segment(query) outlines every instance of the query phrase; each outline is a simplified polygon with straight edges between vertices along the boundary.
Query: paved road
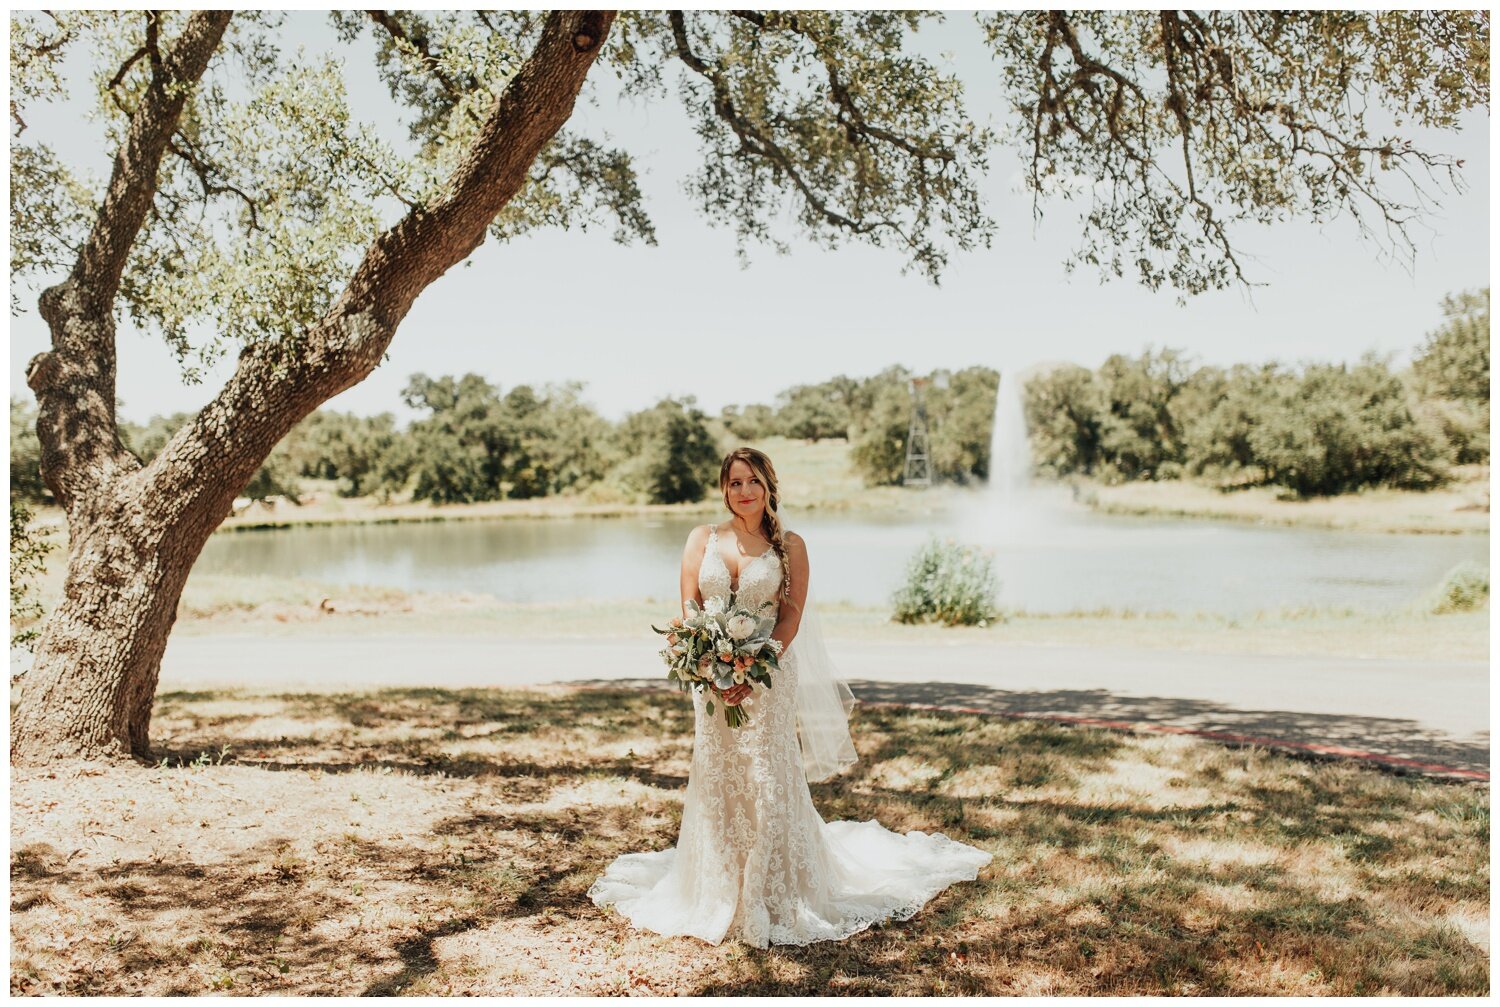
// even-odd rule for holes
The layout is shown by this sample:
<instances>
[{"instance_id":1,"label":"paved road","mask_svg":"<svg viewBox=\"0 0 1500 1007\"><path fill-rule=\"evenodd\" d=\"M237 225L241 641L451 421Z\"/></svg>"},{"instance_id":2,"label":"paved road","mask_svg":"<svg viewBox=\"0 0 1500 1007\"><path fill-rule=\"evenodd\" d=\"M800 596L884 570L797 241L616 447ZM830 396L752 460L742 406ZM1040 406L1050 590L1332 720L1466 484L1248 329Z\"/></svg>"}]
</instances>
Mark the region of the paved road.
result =
<instances>
[{"instance_id":1,"label":"paved road","mask_svg":"<svg viewBox=\"0 0 1500 1007\"><path fill-rule=\"evenodd\" d=\"M830 640L830 652L862 700L959 706L1012 713L1131 721L1274 739L1297 744L1338 746L1487 773L1489 760L1488 663L1200 654L1182 652L1002 644L866 643ZM487 687L563 683L659 684L655 639L519 639L472 636L311 637L177 635L168 642L160 683L161 691L230 687L300 691L328 691L399 686Z\"/></svg>"}]
</instances>

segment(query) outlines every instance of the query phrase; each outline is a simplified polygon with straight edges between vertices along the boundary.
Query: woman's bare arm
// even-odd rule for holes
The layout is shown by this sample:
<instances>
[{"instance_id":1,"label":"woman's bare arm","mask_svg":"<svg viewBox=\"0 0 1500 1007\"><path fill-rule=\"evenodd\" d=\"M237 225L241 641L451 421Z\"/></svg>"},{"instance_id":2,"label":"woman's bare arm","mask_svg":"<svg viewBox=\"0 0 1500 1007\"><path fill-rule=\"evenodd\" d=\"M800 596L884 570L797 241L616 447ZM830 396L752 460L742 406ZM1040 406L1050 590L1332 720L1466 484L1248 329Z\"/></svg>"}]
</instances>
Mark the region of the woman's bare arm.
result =
<instances>
[{"instance_id":1,"label":"woman's bare arm","mask_svg":"<svg viewBox=\"0 0 1500 1007\"><path fill-rule=\"evenodd\" d=\"M687 617L687 602L693 599L700 607L703 603L698 584L698 572L702 561L710 530L710 525L703 525L694 528L687 539L682 560L680 576L681 607L683 617Z\"/></svg>"},{"instance_id":2,"label":"woman's bare arm","mask_svg":"<svg viewBox=\"0 0 1500 1007\"><path fill-rule=\"evenodd\" d=\"M771 636L782 644L783 652L791 644L799 628L809 589L810 564L805 542L796 532L788 532L785 537L788 572L791 581L789 595L782 595L777 621Z\"/></svg>"}]
</instances>

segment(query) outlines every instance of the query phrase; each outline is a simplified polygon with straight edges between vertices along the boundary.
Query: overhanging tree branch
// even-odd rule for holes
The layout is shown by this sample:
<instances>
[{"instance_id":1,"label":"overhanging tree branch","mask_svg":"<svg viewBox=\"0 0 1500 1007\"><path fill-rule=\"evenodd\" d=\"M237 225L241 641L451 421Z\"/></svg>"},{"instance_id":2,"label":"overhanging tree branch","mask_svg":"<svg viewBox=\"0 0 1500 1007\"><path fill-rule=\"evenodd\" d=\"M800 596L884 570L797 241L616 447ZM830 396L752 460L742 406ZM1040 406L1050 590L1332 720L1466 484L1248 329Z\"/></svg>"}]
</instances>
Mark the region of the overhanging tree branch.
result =
<instances>
[{"instance_id":1,"label":"overhanging tree branch","mask_svg":"<svg viewBox=\"0 0 1500 1007\"><path fill-rule=\"evenodd\" d=\"M870 123L854 99L839 70L838 62L824 37L804 24L793 12L772 12L768 14L746 10L731 10L732 15L767 31L785 29L809 41L825 69L831 102L838 108L841 122L851 142L857 144L870 139L882 140L920 160L951 162L956 156L951 148L927 146L883 127Z\"/></svg>"},{"instance_id":2,"label":"overhanging tree branch","mask_svg":"<svg viewBox=\"0 0 1500 1007\"><path fill-rule=\"evenodd\" d=\"M482 243L488 224L526 183L533 161L569 118L578 93L612 21L612 12L552 12L529 58L496 101L470 151L452 175L442 197L429 206L415 208L374 241L326 317L294 341L258 343L244 349L234 374L219 395L173 438L140 476L185 517L212 512L215 524L222 514L217 508L194 507L205 495L222 501L225 507L284 434L323 401L363 379L380 361L399 323L423 290ZM194 462L205 453L231 460L210 472Z\"/></svg>"},{"instance_id":3,"label":"overhanging tree branch","mask_svg":"<svg viewBox=\"0 0 1500 1007\"><path fill-rule=\"evenodd\" d=\"M1234 281L1251 288L1229 229L1239 222L1271 223L1298 209L1324 221L1347 211L1365 236L1374 236L1366 215L1383 223L1389 247L1413 254L1415 246L1406 230L1432 201L1426 186L1445 180L1461 190L1454 159L1420 150L1409 140L1370 137L1365 118L1377 90L1406 115L1431 124L1453 125L1460 109L1488 102L1488 88L1472 70L1487 48L1488 16L1466 12L1399 12L1357 16L1315 11L1124 12L1051 11L989 18L989 38L1010 63L1007 80L1014 105L1030 126L1029 178L1035 218L1052 179L1071 177L1092 189L1093 205L1085 216L1085 244L1073 261L1091 262L1118 276L1131 264L1149 288L1167 281L1191 294ZM1377 182L1376 170L1389 170L1411 187L1409 197ZM1389 49L1405 46L1408 54L1394 58Z\"/></svg>"},{"instance_id":4,"label":"overhanging tree branch","mask_svg":"<svg viewBox=\"0 0 1500 1007\"><path fill-rule=\"evenodd\" d=\"M225 194L237 195L248 210L251 230L262 230L259 218L257 201L237 186L215 180L216 168L200 155L186 138L174 138L167 143L170 150L190 166L196 175L205 198Z\"/></svg>"},{"instance_id":5,"label":"overhanging tree branch","mask_svg":"<svg viewBox=\"0 0 1500 1007\"><path fill-rule=\"evenodd\" d=\"M383 10L365 10L372 21L386 31L398 45L407 44L422 57L432 76L442 87L450 102L457 104L465 93L477 90L482 86L471 74L462 85L442 70L440 60L431 49L428 39L422 36L411 36L393 14ZM470 122L479 123L479 116L471 109L466 109Z\"/></svg>"},{"instance_id":6,"label":"overhanging tree branch","mask_svg":"<svg viewBox=\"0 0 1500 1007\"><path fill-rule=\"evenodd\" d=\"M886 230L896 234L907 247L918 248L920 243L896 221L884 218L856 219L833 208L805 177L786 150L764 129L737 109L724 74L721 69L693 53L687 33L683 11L675 10L668 14L679 59L693 71L706 79L712 87L714 112L734 131L744 153L760 158L773 165L788 178L809 206L826 222L856 235Z\"/></svg>"},{"instance_id":7,"label":"overhanging tree branch","mask_svg":"<svg viewBox=\"0 0 1500 1007\"><path fill-rule=\"evenodd\" d=\"M163 152L176 128L187 94L185 86L199 80L228 23L230 11L196 12L190 17L177 45L168 55L157 52L153 19L147 51L152 53L153 74L140 106L136 111L114 168L96 224L85 241L74 278L87 281L97 309L110 309L127 256L146 217L157 186L157 176Z\"/></svg>"}]
</instances>

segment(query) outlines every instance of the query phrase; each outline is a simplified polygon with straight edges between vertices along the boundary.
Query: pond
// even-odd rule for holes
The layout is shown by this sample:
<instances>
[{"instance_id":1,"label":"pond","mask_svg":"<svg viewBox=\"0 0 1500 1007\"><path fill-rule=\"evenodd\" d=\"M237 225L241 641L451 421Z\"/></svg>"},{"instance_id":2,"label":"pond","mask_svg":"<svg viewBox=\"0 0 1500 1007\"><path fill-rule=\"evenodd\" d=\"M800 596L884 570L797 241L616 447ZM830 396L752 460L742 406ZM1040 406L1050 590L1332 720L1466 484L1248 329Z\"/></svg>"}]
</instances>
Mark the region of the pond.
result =
<instances>
[{"instance_id":1,"label":"pond","mask_svg":"<svg viewBox=\"0 0 1500 1007\"><path fill-rule=\"evenodd\" d=\"M818 599L887 606L914 551L932 535L993 549L1002 605L1041 613L1102 608L1215 612L1235 615L1287 605L1344 606L1370 610L1397 608L1432 590L1452 566L1466 560L1488 570L1488 536L1383 534L1257 526L1235 522L1112 516L1061 505L1026 514L942 514L929 516L832 513L787 514L786 522L807 540ZM514 602L675 598L683 547L690 529L705 518L663 519L653 517L501 520L311 527L214 535L195 571L385 586L433 592L481 592Z\"/></svg>"}]
</instances>

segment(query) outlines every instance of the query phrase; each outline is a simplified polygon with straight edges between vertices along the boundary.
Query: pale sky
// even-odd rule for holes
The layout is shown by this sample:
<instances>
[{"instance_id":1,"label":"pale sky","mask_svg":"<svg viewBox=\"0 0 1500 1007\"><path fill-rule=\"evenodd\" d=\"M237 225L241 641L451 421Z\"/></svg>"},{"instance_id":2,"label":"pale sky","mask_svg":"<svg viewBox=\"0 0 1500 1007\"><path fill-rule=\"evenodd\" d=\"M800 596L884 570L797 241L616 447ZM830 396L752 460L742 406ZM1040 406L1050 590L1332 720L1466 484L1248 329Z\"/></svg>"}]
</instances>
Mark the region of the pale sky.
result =
<instances>
[{"instance_id":1,"label":"pale sky","mask_svg":"<svg viewBox=\"0 0 1500 1007\"><path fill-rule=\"evenodd\" d=\"M608 138L634 153L659 246L616 246L608 229L538 232L502 246L491 240L422 294L395 337L388 360L372 376L323 407L411 418L398 396L409 375L479 373L501 387L581 379L587 399L614 421L667 395L692 395L713 415L726 403L767 402L785 387L845 374L865 377L898 362L917 372L982 364L1004 369L1054 359L1095 367L1112 353L1138 354L1149 345L1184 348L1204 363L1357 359L1364 351L1394 352L1399 364L1439 321L1443 294L1488 285L1489 118L1482 109L1468 116L1462 133L1416 137L1419 144L1464 158L1467 193L1445 196L1441 210L1413 232L1419 248L1413 273L1358 238L1350 220L1319 227L1301 222L1238 232L1251 278L1269 283L1248 296L1240 288L1200 295L1178 307L1174 293L1062 270L1078 239L1077 204L1044 204L1045 219L1033 225L1030 200L1020 188L1022 162L1015 150L995 150L983 192L999 230L991 250L954 254L938 288L914 272L902 277L900 253L852 245L830 253L794 240L791 256L752 246L750 269L739 268L730 231L709 227L680 188L697 163L697 142L675 93L645 106L604 98L596 108L582 102L570 127L596 139ZM230 373L227 361L200 386L184 386L160 338L124 325L119 332L119 391L126 419L200 408ZM970 13L959 12L939 31L919 37L925 53L951 52L977 120L1001 114L995 72ZM28 118L28 139L42 139L99 177L107 177L109 157L79 105L71 103ZM364 42L346 51L352 107L396 143L405 136ZM31 292L21 293L26 312L12 319L11 391L29 399L24 365L49 344ZM290 14L287 48L304 41L311 52L337 46L325 14ZM74 62L81 95L89 82Z\"/></svg>"}]
</instances>

